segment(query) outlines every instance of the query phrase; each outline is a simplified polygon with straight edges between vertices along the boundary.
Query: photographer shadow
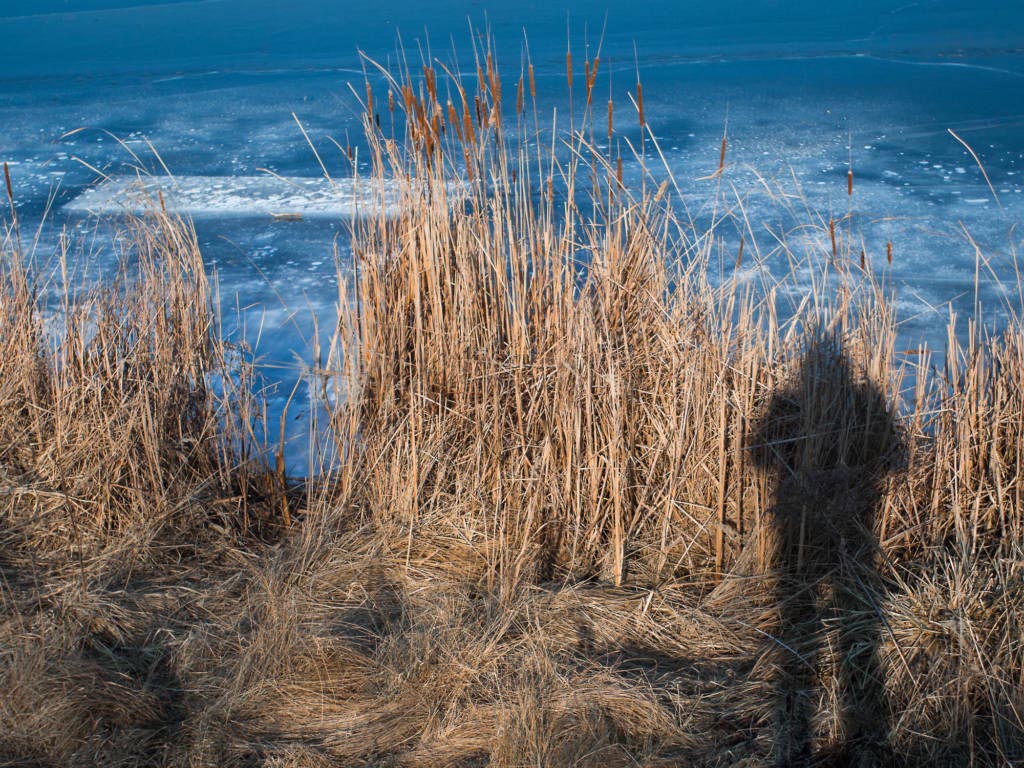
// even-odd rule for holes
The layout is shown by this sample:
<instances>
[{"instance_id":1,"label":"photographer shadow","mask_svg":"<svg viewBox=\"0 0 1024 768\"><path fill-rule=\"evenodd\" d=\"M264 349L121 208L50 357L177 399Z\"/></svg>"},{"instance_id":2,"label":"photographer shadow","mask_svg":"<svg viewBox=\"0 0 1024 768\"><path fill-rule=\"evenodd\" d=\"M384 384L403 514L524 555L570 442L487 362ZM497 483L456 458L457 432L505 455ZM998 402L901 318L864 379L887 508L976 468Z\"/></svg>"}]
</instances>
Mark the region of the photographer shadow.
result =
<instances>
[{"instance_id":1,"label":"photographer shadow","mask_svg":"<svg viewBox=\"0 0 1024 768\"><path fill-rule=\"evenodd\" d=\"M883 584L876 563L879 546L874 532L876 515L883 498L883 480L905 461L905 446L883 393L854 367L837 337L817 333L806 348L787 383L773 394L762 416L747 435L754 462L773 479L768 576L773 582L779 622L773 634L776 661L774 762L778 766L884 766L897 762L888 745L891 718L879 657ZM831 731L814 725L829 674L834 675L836 712Z\"/></svg>"}]
</instances>

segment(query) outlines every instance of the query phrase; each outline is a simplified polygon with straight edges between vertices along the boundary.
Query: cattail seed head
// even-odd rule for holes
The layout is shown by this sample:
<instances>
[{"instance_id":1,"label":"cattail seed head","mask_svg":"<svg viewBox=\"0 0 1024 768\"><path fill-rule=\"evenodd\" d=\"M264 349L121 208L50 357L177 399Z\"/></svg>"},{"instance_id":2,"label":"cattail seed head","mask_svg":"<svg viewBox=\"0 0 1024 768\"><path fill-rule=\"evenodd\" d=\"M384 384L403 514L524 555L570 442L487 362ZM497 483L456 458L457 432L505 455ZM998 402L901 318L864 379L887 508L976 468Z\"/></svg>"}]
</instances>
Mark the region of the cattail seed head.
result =
<instances>
[{"instance_id":1,"label":"cattail seed head","mask_svg":"<svg viewBox=\"0 0 1024 768\"><path fill-rule=\"evenodd\" d=\"M6 187L7 195L10 203L13 205L14 196L13 195L13 188L8 163L5 161L3 165L4 175Z\"/></svg>"},{"instance_id":2,"label":"cattail seed head","mask_svg":"<svg viewBox=\"0 0 1024 768\"><path fill-rule=\"evenodd\" d=\"M448 117L448 121L455 129L460 142L465 141L457 111L451 101L449 100L447 104Z\"/></svg>"},{"instance_id":3,"label":"cattail seed head","mask_svg":"<svg viewBox=\"0 0 1024 768\"><path fill-rule=\"evenodd\" d=\"M463 127L466 140L475 143L475 134L471 114L469 110L468 104L464 104Z\"/></svg>"}]
</instances>

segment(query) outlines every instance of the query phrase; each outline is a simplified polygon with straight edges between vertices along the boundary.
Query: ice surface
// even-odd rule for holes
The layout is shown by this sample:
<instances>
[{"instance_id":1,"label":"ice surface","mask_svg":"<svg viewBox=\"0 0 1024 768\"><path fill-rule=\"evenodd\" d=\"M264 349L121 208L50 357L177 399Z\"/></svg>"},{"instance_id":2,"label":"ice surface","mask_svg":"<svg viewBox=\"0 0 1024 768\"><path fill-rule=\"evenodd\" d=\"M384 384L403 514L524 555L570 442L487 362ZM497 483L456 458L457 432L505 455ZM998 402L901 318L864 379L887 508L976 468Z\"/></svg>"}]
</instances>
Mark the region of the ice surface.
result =
<instances>
[{"instance_id":1,"label":"ice surface","mask_svg":"<svg viewBox=\"0 0 1024 768\"><path fill-rule=\"evenodd\" d=\"M643 171L625 144L644 149L647 169L674 176L682 195L673 201L702 227L718 220L722 262L712 270L730 276L741 226L747 247L740 279L767 284L791 269L778 244L817 258L828 252L827 223L834 218L846 242L886 274L901 313L900 344L911 349L922 340L941 347L949 314L972 315L976 288L987 322L1023 309L1014 293L1017 254L1024 253L1024 6L1004 0L931 0L927 2L726 0L719 4L652 0L637 14L634 1L481 3L476 0L389 0L344 8L331 0L37 0L28 10L0 7L8 44L0 49L0 160L8 161L22 233L37 232L36 254L59 253L64 230L109 271L119 255L113 230L86 213L140 211L162 192L166 205L193 218L205 262L216 276L225 337L252 346L270 387L271 432L315 350L334 326L339 286L354 268L346 220L372 208L390 210L403 198L396 185L373 188L351 180L370 176L369 148L362 136L364 74L381 97L392 84L356 53L394 67L397 32L414 64L419 51L454 72L473 73L477 64L467 20L494 33L497 66L509 86L520 78L524 27L537 80L537 127L527 120L522 130L543 135L557 122L555 146L562 147L572 121L565 72L567 35L579 69L600 50L599 98L614 98L618 153L622 151L626 184L639 191ZM638 76L643 82L647 122L659 145L642 138L629 100ZM315 406L298 407L302 386L289 411L288 434L302 435ZM721 138L728 131L725 173L700 182L717 168ZM381 113L381 133L401 137L401 122ZM786 287L795 303L807 284L799 276ZM950 129L971 146L985 170L951 134ZM847 170L853 167L854 195L847 196ZM575 121L586 106L576 88ZM336 183L323 179L321 161Z\"/></svg>"},{"instance_id":2,"label":"ice surface","mask_svg":"<svg viewBox=\"0 0 1024 768\"><path fill-rule=\"evenodd\" d=\"M400 210L406 185L394 180L382 183L352 178L339 179L284 177L267 174L260 176L130 176L114 177L86 190L64 206L68 212L96 214L123 213L142 213L161 204L180 214L196 217L269 216L283 220L318 217L347 218L383 212L391 216Z\"/></svg>"}]
</instances>

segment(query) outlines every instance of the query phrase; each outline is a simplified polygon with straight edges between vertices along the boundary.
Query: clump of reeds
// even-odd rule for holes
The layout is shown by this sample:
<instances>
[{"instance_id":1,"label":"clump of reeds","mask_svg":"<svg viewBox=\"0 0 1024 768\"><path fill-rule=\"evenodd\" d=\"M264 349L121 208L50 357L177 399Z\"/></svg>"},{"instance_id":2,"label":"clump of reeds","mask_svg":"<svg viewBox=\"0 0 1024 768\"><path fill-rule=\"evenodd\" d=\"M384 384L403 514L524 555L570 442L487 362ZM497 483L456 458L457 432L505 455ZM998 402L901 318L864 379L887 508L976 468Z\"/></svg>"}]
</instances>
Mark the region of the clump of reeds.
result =
<instances>
[{"instance_id":1,"label":"clump of reeds","mask_svg":"<svg viewBox=\"0 0 1024 768\"><path fill-rule=\"evenodd\" d=\"M182 716L183 693L168 660L168 645L198 595L216 581L231 582L219 564L240 550L258 548L259 535L281 530L276 500L282 490L275 474L268 472L257 440L258 393L252 385L252 365L220 341L210 289L193 230L184 222L157 208L145 217L124 222L119 232L120 262L114 274L101 282L63 238L59 254L34 256L35 245L21 243L15 220L6 232L0 257L0 690L0 764L23 765L155 764Z\"/></svg>"},{"instance_id":2,"label":"clump of reeds","mask_svg":"<svg viewBox=\"0 0 1024 768\"><path fill-rule=\"evenodd\" d=\"M248 375L244 360L232 360L218 336L208 283L196 241L190 228L161 211L126 223L121 236L125 251L115 276L92 289L74 284L88 276L73 271L65 251L48 264L37 263L10 246L3 255L0 355L0 443L0 457L7 486L4 501L8 525L21 531L23 540L41 551L63 550L73 540L80 553L141 530L152 533L162 526L203 525L207 511L195 517L197 504L214 498L224 504L215 524L237 528L244 516L237 487L250 481L253 446L251 399L238 379Z\"/></svg>"}]
</instances>

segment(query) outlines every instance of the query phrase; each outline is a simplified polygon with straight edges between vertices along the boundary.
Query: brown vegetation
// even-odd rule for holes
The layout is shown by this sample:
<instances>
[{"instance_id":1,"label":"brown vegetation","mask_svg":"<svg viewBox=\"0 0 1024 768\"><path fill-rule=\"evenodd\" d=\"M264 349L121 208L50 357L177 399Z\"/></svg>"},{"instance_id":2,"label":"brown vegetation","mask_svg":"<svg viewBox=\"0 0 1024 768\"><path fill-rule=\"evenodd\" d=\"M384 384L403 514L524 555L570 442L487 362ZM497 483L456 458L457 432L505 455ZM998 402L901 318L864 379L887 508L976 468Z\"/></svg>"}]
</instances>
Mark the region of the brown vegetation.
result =
<instances>
[{"instance_id":1,"label":"brown vegetation","mask_svg":"<svg viewBox=\"0 0 1024 768\"><path fill-rule=\"evenodd\" d=\"M818 225L819 252L786 255L816 265L807 298L779 321L775 305L785 286L713 279L725 238L673 214L668 183L626 192L618 146L599 151L584 126L548 155L527 148L539 135L520 108L514 126L502 124L497 71L487 55L473 95L433 73L392 83L387 102L406 112L408 141L396 145L379 130L367 87L374 184L387 177L408 181L403 214L370 216L354 225L355 256L327 384L338 389L330 426L338 463L297 491L259 461L248 365L219 344L200 256L189 226L161 212L130 224L129 257L118 280L51 312L12 231L2 258L0 338L0 764L230 766L715 765L820 764L1007 765L1024 760L1024 473L1024 329L1016 320L997 338L951 339L944 372L897 359L892 305L840 220ZM468 185L449 185L454 165L467 167ZM588 96L598 69L586 61Z\"/></svg>"}]
</instances>

